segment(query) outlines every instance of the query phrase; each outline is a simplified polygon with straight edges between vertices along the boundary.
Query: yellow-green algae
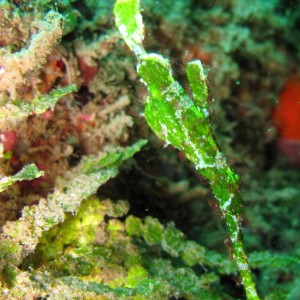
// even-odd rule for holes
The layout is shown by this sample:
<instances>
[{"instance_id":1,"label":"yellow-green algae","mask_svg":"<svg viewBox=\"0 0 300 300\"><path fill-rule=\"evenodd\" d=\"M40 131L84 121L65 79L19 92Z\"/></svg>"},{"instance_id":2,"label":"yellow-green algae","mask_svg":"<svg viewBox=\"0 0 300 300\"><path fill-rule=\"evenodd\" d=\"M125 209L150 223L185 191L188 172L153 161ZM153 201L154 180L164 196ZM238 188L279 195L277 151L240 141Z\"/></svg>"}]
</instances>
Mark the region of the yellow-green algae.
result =
<instances>
[{"instance_id":1,"label":"yellow-green algae","mask_svg":"<svg viewBox=\"0 0 300 300\"><path fill-rule=\"evenodd\" d=\"M126 220L122 221L123 216L128 213L129 205L124 201L99 200L96 196L92 196L83 202L76 216L69 214L63 224L59 225L44 233L35 253L27 259L23 266L33 277L47 272L55 286L47 286L45 294L50 293L60 286L71 285L74 292L80 294L84 291L90 295L103 295L109 299L121 298L132 299L165 299L172 296L186 295L191 299L198 299L201 295L216 299L222 299L223 295L212 291L211 284L218 281L218 277L214 273L198 275L188 266L204 263L204 248L195 242L187 241L183 233L170 224L164 227L156 218L148 217L143 220L131 215L127 216ZM179 256L179 266L173 265L172 259ZM10 290L12 296L20 289L16 286ZM39 294L44 295L40 290Z\"/></svg>"}]
</instances>

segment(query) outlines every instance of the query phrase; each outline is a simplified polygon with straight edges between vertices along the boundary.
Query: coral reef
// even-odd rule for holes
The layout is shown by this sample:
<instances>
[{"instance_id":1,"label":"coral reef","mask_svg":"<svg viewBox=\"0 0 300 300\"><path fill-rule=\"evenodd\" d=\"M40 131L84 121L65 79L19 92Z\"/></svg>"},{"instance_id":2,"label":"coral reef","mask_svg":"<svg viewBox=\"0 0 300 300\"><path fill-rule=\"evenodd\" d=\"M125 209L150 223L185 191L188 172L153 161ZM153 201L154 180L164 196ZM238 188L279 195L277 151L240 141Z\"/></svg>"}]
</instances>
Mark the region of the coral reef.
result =
<instances>
[{"instance_id":1,"label":"coral reef","mask_svg":"<svg viewBox=\"0 0 300 300\"><path fill-rule=\"evenodd\" d=\"M2 191L0 195L0 299L245 299L245 295L233 257L232 245L227 240L225 221L204 177L195 173L194 168L176 151L156 138L144 120L144 101L147 91L136 75L135 59L119 37L113 14L114 0L57 0L1 0L0 5L0 183ZM156 1L140 0L145 26L145 48L170 59L174 77L187 92L189 84L185 74L185 63L195 59L202 60L208 87L208 101L202 108L207 108L213 133L230 166L235 169L240 179L240 193L244 201L245 211L241 225L250 265L259 296L267 300L300 299L299 192L299 143L296 122L297 98L288 83L299 78L299 14L298 1L253 1L249 3L237 0L213 1ZM293 133L292 143L285 135L286 130ZM295 109L287 108L283 102L295 104Z\"/></svg>"}]
</instances>

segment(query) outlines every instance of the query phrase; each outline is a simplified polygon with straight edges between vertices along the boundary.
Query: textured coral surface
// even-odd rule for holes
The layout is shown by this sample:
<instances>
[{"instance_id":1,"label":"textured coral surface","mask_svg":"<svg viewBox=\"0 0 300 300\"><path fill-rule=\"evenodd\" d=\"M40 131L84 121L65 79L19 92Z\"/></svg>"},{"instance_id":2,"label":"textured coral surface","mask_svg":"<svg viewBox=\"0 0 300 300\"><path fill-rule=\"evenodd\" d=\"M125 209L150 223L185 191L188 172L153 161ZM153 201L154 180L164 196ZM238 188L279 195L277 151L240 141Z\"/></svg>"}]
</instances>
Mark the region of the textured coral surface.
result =
<instances>
[{"instance_id":1,"label":"textured coral surface","mask_svg":"<svg viewBox=\"0 0 300 300\"><path fill-rule=\"evenodd\" d=\"M203 177L199 176L181 154L154 136L143 118L146 89L136 76L135 59L120 37L114 24L113 9L114 1L73 0L45 1L21 0L2 0L0 4L0 145L0 214L1 235L0 258L0 299L246 299L232 258L232 251L220 210ZM180 0L166 1L142 0L146 37L144 43L146 49L169 58L173 66L173 76L188 90L184 72L187 62L200 58L208 79L211 124L220 149L241 179L241 194L244 201L243 234L259 296L265 299L300 299L300 219L299 126L299 31L300 13L298 1L206 1Z\"/></svg>"}]
</instances>

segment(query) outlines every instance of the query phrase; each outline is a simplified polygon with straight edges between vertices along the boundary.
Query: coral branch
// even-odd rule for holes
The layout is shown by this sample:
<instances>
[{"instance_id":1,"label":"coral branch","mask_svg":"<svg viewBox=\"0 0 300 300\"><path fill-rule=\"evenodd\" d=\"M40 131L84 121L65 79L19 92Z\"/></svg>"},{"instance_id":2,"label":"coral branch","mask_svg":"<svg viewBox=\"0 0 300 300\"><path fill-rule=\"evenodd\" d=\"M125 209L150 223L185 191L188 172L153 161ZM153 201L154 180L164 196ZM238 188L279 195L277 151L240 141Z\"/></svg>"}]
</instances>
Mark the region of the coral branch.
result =
<instances>
[{"instance_id":1,"label":"coral branch","mask_svg":"<svg viewBox=\"0 0 300 300\"><path fill-rule=\"evenodd\" d=\"M25 207L22 212L22 216L17 222L7 222L3 228L3 232L0 236L0 271L9 266L17 266L22 262L23 258L34 250L43 232L62 222L65 218L65 213L69 213L76 214L82 201L96 192L99 187L111 178L116 176L119 173L117 167L125 160L129 158L139 151L146 141L142 140L129 147L121 149L117 152L109 153L100 159L95 157L91 157L87 158L75 169L67 173L60 181L53 194L46 199L41 199L38 205L30 207Z\"/></svg>"},{"instance_id":2,"label":"coral branch","mask_svg":"<svg viewBox=\"0 0 300 300\"><path fill-rule=\"evenodd\" d=\"M31 73L38 70L46 63L46 59L58 42L62 36L63 30L62 28L64 19L63 19L62 15L51 10L45 17L44 20L39 21L38 27L39 31L31 36L29 47L14 53L9 52L7 49L0 49L0 93L6 91L10 94L11 98L15 99L17 95L17 90L21 85L26 84L26 81Z\"/></svg>"}]
</instances>

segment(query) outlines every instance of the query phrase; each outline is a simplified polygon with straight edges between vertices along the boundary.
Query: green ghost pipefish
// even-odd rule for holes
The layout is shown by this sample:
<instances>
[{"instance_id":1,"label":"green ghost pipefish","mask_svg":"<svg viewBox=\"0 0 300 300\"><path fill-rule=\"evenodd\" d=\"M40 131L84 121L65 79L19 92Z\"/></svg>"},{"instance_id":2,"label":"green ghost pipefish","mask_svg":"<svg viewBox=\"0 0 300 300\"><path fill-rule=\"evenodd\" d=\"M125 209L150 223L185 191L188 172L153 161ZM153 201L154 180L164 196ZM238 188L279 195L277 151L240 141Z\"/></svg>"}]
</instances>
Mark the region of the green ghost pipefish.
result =
<instances>
[{"instance_id":1,"label":"green ghost pipefish","mask_svg":"<svg viewBox=\"0 0 300 300\"><path fill-rule=\"evenodd\" d=\"M122 37L128 46L135 54L138 60L137 73L148 88L149 94L145 104L145 115L146 121L159 138L183 152L188 159L194 163L196 170L204 176L210 183L212 191L218 202L228 228L233 250L233 256L239 270L246 293L247 299L252 300L259 299L252 277L244 247L239 222L239 216L242 210L242 202L238 188L238 176L228 165L224 156L217 145L212 132L207 101L208 91L202 65L198 59L187 64L186 71L194 99L193 101L181 86L173 77L170 62L160 55L146 52L142 44L144 37L144 27L140 10L139 0L117 0L114 9L116 24Z\"/></svg>"}]
</instances>

